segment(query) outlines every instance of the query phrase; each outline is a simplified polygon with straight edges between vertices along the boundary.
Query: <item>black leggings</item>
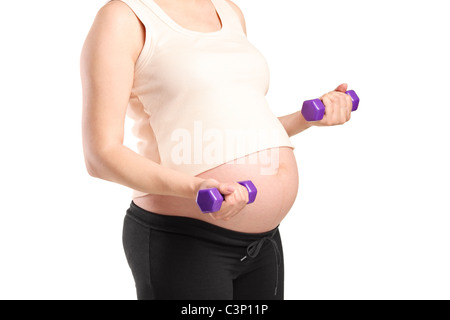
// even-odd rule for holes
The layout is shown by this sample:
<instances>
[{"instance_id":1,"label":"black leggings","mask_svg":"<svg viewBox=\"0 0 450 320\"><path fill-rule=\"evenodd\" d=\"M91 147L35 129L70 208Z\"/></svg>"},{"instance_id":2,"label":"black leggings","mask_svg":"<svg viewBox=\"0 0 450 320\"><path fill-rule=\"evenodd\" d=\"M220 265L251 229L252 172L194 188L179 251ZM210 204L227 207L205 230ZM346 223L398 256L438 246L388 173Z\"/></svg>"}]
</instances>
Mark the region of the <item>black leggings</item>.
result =
<instances>
[{"instance_id":1,"label":"black leggings","mask_svg":"<svg viewBox=\"0 0 450 320\"><path fill-rule=\"evenodd\" d=\"M282 300L284 291L284 271L282 247L280 235L278 228L264 233L243 233L222 228L197 219L157 214L144 210L132 202L124 219L123 238L124 250L136 284L137 296L139 300L157 299L186 300L196 299L237 300L267 300L271 299Z\"/></svg>"}]
</instances>

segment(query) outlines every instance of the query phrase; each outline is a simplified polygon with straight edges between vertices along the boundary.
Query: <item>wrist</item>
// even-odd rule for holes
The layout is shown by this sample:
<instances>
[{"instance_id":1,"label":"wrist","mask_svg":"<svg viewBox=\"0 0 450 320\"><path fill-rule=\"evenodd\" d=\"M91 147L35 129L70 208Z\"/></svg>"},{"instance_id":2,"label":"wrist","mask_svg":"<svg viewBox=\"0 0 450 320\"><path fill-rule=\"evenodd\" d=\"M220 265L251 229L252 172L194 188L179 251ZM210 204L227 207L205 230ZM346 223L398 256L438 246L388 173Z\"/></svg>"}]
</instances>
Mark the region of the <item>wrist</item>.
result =
<instances>
[{"instance_id":1,"label":"wrist","mask_svg":"<svg viewBox=\"0 0 450 320\"><path fill-rule=\"evenodd\" d=\"M306 120L300 110L300 118L301 126L306 129L312 127L314 124L314 122L310 122Z\"/></svg>"},{"instance_id":2,"label":"wrist","mask_svg":"<svg viewBox=\"0 0 450 320\"><path fill-rule=\"evenodd\" d=\"M201 187L201 185L205 180L205 179L197 177L194 177L191 182L190 187L190 198L195 200L197 197L198 192Z\"/></svg>"}]
</instances>

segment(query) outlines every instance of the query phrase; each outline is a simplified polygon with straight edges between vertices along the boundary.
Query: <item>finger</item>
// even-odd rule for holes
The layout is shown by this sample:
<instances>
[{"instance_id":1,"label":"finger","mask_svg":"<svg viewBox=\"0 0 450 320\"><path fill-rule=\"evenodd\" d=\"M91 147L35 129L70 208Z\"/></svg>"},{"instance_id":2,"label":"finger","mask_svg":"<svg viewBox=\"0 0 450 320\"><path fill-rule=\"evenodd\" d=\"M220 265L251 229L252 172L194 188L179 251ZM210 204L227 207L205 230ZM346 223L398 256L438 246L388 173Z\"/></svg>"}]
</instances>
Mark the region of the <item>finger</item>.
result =
<instances>
[{"instance_id":1,"label":"finger","mask_svg":"<svg viewBox=\"0 0 450 320\"><path fill-rule=\"evenodd\" d=\"M348 95L345 94L340 92L334 92L333 95L335 99L335 103L334 107L335 109L335 113L334 111L335 116L333 119L333 125L337 125L344 124L347 120L347 114L348 110L347 105L347 99Z\"/></svg>"},{"instance_id":2,"label":"finger","mask_svg":"<svg viewBox=\"0 0 450 320\"><path fill-rule=\"evenodd\" d=\"M247 188L236 183L235 190L232 194L225 196L225 201L223 202L220 215L215 216L218 218L227 221L229 220L241 212L241 210L245 207L248 202L248 193Z\"/></svg>"},{"instance_id":3,"label":"finger","mask_svg":"<svg viewBox=\"0 0 450 320\"><path fill-rule=\"evenodd\" d=\"M235 216L239 213L239 210L230 210L232 211L228 211L226 214L222 215L220 219L227 221L229 220Z\"/></svg>"},{"instance_id":4,"label":"finger","mask_svg":"<svg viewBox=\"0 0 450 320\"><path fill-rule=\"evenodd\" d=\"M230 210L223 207L225 207L223 204L222 207L219 211L213 213L209 213L209 214L213 220L222 220L229 216L230 212Z\"/></svg>"},{"instance_id":5,"label":"finger","mask_svg":"<svg viewBox=\"0 0 450 320\"><path fill-rule=\"evenodd\" d=\"M327 124L328 124L329 120L331 120L333 116L333 103L332 98L330 94L329 94L322 96L322 101L325 107L325 113L323 118L321 121L322 123Z\"/></svg>"},{"instance_id":6,"label":"finger","mask_svg":"<svg viewBox=\"0 0 450 320\"><path fill-rule=\"evenodd\" d=\"M238 200L245 206L248 202L249 201L248 198L249 198L248 191L246 187L239 184L238 185L238 193L239 195Z\"/></svg>"},{"instance_id":7,"label":"finger","mask_svg":"<svg viewBox=\"0 0 450 320\"><path fill-rule=\"evenodd\" d=\"M350 96L348 95L344 95L346 96L347 110L347 121L351 120L350 119L353 106L353 102Z\"/></svg>"},{"instance_id":8,"label":"finger","mask_svg":"<svg viewBox=\"0 0 450 320\"><path fill-rule=\"evenodd\" d=\"M340 102L340 119L339 124L344 124L347 120L347 116L348 112L347 103L345 97L341 97Z\"/></svg>"},{"instance_id":9,"label":"finger","mask_svg":"<svg viewBox=\"0 0 450 320\"><path fill-rule=\"evenodd\" d=\"M347 120L348 107L347 104L347 95L342 93L340 93L339 96L339 103L338 107L340 112L340 118L338 124L344 124Z\"/></svg>"},{"instance_id":10,"label":"finger","mask_svg":"<svg viewBox=\"0 0 450 320\"><path fill-rule=\"evenodd\" d=\"M341 97L341 93L336 92L332 92L331 94L330 92L330 99L332 102L331 109L332 107L333 111L332 117L329 119L328 125L335 125L339 123L340 121L341 116L340 103Z\"/></svg>"},{"instance_id":11,"label":"finger","mask_svg":"<svg viewBox=\"0 0 450 320\"><path fill-rule=\"evenodd\" d=\"M209 213L210 217L214 220L220 220L227 216L231 210L232 204L231 206L232 201L231 199L232 195L225 195L224 200L219 210L215 212Z\"/></svg>"},{"instance_id":12,"label":"finger","mask_svg":"<svg viewBox=\"0 0 450 320\"><path fill-rule=\"evenodd\" d=\"M245 204L247 204L249 201L249 192L247 188L245 187L243 187L244 199Z\"/></svg>"},{"instance_id":13,"label":"finger","mask_svg":"<svg viewBox=\"0 0 450 320\"><path fill-rule=\"evenodd\" d=\"M348 85L345 83L341 84L333 91L336 91L344 93L347 91Z\"/></svg>"},{"instance_id":14,"label":"finger","mask_svg":"<svg viewBox=\"0 0 450 320\"><path fill-rule=\"evenodd\" d=\"M215 214L216 213L209 213L209 215L213 220L217 220L217 218Z\"/></svg>"},{"instance_id":15,"label":"finger","mask_svg":"<svg viewBox=\"0 0 450 320\"><path fill-rule=\"evenodd\" d=\"M218 189L221 194L226 195L232 194L235 190L235 188L232 184L226 183L221 183Z\"/></svg>"},{"instance_id":16,"label":"finger","mask_svg":"<svg viewBox=\"0 0 450 320\"><path fill-rule=\"evenodd\" d=\"M228 212L223 216L226 217L232 217L240 212L245 206L248 201L246 203L245 198L246 200L245 194L245 190L242 190L243 187L239 185L239 187L236 187L235 191L233 194L226 197L226 207Z\"/></svg>"},{"instance_id":17,"label":"finger","mask_svg":"<svg viewBox=\"0 0 450 320\"><path fill-rule=\"evenodd\" d=\"M235 199L234 194L230 195L226 195L225 200L222 204L220 211L216 214L216 218L219 219L224 220L230 217L235 214L236 209L235 208L235 203L236 203Z\"/></svg>"}]
</instances>

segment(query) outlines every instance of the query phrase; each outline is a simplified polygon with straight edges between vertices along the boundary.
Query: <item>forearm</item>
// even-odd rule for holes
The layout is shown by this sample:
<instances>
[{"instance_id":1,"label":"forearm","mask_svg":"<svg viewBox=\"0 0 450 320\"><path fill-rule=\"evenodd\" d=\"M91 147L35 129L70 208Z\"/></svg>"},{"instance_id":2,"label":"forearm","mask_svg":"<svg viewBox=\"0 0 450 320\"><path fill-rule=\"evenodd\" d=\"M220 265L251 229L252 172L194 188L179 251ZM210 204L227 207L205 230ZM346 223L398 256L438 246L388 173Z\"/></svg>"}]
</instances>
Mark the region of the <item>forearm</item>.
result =
<instances>
[{"instance_id":1,"label":"forearm","mask_svg":"<svg viewBox=\"0 0 450 320\"><path fill-rule=\"evenodd\" d=\"M92 176L126 186L139 191L151 194L168 195L195 199L198 187L203 179L190 176L162 166L155 162L136 153L130 149L122 145L118 145L96 153L87 160L89 172Z\"/></svg>"},{"instance_id":2,"label":"forearm","mask_svg":"<svg viewBox=\"0 0 450 320\"><path fill-rule=\"evenodd\" d=\"M297 112L284 116L278 118L285 129L289 137L293 136L301 132L310 127L312 127L310 123L306 121L301 113L301 111L297 111Z\"/></svg>"}]
</instances>

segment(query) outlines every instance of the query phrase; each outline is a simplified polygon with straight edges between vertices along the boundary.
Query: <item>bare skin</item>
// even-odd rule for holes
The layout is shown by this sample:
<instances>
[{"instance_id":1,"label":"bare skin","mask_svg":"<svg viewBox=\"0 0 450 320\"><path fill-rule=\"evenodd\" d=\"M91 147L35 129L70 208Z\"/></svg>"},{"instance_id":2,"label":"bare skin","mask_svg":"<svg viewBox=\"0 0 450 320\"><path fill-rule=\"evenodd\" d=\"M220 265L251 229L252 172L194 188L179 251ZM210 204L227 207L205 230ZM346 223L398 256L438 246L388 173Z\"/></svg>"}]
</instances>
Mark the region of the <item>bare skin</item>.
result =
<instances>
[{"instance_id":1,"label":"bare skin","mask_svg":"<svg viewBox=\"0 0 450 320\"><path fill-rule=\"evenodd\" d=\"M272 174L262 174L261 168L267 167L268 163L249 161L249 157L260 159L272 158L259 153L246 156L240 165L233 162L224 164L193 177L164 167L159 164L159 157L156 153L147 157L138 154L123 145L125 115L133 83L135 64L144 45L146 29L126 4L120 1L111 1L101 8L86 39L81 58L81 75L83 87L83 142L86 164L89 174L95 177L114 182L150 194L133 200L137 205L147 210L161 214L185 216L205 221L232 230L251 233L268 231L276 227L288 213L296 198L298 187L298 174L296 161L292 149L284 147L260 151L278 155L278 169ZM184 28L205 33L219 31L222 26L211 0L154 0L175 21ZM320 122L306 123L300 111L278 118L290 137L312 126L341 125L350 119L351 100L345 93L348 85L342 84L332 91L321 96L326 108L325 116ZM226 196L220 211L212 214L202 214L195 202L198 189L215 187ZM247 190L235 181L252 180L258 188L257 201L249 206ZM245 31L245 22L241 11L232 1L226 0L237 13Z\"/></svg>"}]
</instances>

